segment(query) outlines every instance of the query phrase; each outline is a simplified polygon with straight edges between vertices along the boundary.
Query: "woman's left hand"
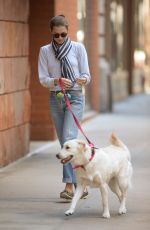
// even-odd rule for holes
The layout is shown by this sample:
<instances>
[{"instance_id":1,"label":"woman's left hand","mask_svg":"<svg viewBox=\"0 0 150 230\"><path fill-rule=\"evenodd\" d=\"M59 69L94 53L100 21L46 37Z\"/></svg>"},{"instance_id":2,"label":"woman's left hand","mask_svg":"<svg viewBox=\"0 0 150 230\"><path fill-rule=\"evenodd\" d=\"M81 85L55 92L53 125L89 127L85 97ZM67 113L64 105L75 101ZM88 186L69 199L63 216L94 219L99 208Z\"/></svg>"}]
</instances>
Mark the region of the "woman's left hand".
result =
<instances>
[{"instance_id":1,"label":"woman's left hand","mask_svg":"<svg viewBox=\"0 0 150 230\"><path fill-rule=\"evenodd\" d=\"M87 80L87 78L85 77L81 77L83 78L76 78L76 83L80 86L82 86L86 84Z\"/></svg>"}]
</instances>

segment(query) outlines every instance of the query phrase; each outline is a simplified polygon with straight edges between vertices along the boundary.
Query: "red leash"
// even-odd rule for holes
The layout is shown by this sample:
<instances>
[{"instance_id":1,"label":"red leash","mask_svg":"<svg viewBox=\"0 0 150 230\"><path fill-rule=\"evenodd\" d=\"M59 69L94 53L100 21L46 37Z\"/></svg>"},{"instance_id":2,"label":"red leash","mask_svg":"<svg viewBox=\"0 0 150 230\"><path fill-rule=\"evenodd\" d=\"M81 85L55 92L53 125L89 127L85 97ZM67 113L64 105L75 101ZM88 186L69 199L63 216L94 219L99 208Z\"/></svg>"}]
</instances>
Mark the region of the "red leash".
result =
<instances>
[{"instance_id":1,"label":"red leash","mask_svg":"<svg viewBox=\"0 0 150 230\"><path fill-rule=\"evenodd\" d=\"M78 120L74 114L71 107L70 102L67 96L66 95L64 88L64 86L61 78L59 78L59 83L62 91L64 95L65 101L69 109L72 114L74 119L77 126L80 130L86 139L89 144L90 147L94 148L94 144L90 141L84 132L81 126L80 125L79 121Z\"/></svg>"},{"instance_id":2,"label":"red leash","mask_svg":"<svg viewBox=\"0 0 150 230\"><path fill-rule=\"evenodd\" d=\"M67 96L66 95L63 83L61 78L59 78L59 83L62 91L64 95L65 101L68 107L68 108L70 111L74 119L77 126L82 133L86 139L89 145L92 149L92 153L90 158L89 161L90 162L93 158L95 154L95 149L94 145L89 139L86 135L81 126L80 125L80 124L74 113L73 113L71 105L69 100ZM74 169L81 168L83 168L85 171L85 169L84 165L78 165L74 167Z\"/></svg>"}]
</instances>

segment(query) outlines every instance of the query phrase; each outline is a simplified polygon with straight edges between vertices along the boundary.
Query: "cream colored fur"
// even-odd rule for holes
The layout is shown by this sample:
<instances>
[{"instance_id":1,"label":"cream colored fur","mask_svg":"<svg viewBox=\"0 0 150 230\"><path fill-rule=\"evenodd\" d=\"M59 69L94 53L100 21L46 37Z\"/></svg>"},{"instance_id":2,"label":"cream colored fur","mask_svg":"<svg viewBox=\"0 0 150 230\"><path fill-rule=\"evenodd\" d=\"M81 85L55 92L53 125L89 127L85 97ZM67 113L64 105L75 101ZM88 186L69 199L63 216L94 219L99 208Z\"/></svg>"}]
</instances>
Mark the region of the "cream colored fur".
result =
<instances>
[{"instance_id":1,"label":"cream colored fur","mask_svg":"<svg viewBox=\"0 0 150 230\"><path fill-rule=\"evenodd\" d=\"M91 149L85 141L76 139L68 141L65 143L60 153L60 154L56 156L60 159L68 159L69 155L71 161L74 166L83 165L86 169L80 168L76 169L77 181L77 188L74 196L69 210L64 213L67 215L72 215L75 210L76 205L82 195L84 190L87 186L99 188L102 196L103 212L102 216L105 218L109 218L110 216L108 201L108 185L112 191L116 194L120 202L119 214L122 214L126 213L126 202L127 192L130 185L131 184L132 168L130 152L124 143L114 134L112 134L110 139L111 145L104 148L96 149L94 158L89 162L91 155Z\"/></svg>"}]
</instances>

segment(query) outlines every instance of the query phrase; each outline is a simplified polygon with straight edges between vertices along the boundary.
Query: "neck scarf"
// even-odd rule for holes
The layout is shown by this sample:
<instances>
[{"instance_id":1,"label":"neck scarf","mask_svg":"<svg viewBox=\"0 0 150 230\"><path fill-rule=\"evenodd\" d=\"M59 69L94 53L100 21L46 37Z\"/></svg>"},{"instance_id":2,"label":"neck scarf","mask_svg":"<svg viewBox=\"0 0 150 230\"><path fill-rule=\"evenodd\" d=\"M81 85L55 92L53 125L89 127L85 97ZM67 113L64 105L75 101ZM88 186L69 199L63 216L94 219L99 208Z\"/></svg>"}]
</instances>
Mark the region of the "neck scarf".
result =
<instances>
[{"instance_id":1,"label":"neck scarf","mask_svg":"<svg viewBox=\"0 0 150 230\"><path fill-rule=\"evenodd\" d=\"M71 40L68 38L67 37L62 45L58 45L53 38L52 42L52 46L55 53L55 57L60 61L61 67L61 71L62 77L70 79L73 84L75 83L75 74L70 62L67 56L67 55L72 47Z\"/></svg>"}]
</instances>

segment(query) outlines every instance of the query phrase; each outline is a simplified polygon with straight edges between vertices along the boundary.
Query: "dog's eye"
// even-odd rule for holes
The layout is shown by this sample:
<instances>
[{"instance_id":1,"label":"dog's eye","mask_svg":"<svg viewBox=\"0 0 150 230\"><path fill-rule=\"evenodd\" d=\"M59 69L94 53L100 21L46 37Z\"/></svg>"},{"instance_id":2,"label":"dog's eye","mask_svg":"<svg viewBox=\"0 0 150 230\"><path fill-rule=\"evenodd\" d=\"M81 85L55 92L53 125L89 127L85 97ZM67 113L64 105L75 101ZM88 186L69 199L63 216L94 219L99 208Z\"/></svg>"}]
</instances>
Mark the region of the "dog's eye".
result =
<instances>
[{"instance_id":1,"label":"dog's eye","mask_svg":"<svg viewBox=\"0 0 150 230\"><path fill-rule=\"evenodd\" d=\"M68 147L67 145L66 148L67 150L71 148L69 146Z\"/></svg>"}]
</instances>

